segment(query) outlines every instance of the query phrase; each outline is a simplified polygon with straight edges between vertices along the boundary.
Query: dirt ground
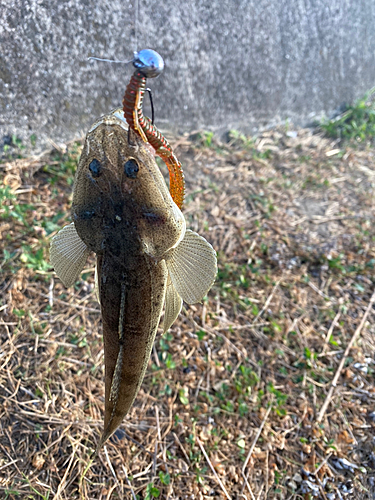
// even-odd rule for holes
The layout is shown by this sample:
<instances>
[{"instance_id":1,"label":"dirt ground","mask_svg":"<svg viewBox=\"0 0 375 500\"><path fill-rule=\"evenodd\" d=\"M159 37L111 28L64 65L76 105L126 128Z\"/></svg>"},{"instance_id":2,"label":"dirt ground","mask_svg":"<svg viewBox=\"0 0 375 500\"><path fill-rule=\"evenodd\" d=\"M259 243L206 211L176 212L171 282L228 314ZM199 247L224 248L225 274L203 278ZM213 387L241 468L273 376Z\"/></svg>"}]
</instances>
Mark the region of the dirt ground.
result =
<instances>
[{"instance_id":1,"label":"dirt ground","mask_svg":"<svg viewBox=\"0 0 375 500\"><path fill-rule=\"evenodd\" d=\"M186 307L167 335L157 337L145 379L134 406L120 428L94 462L89 461L101 433L104 410L103 351L100 310L93 291L95 261L93 255L76 286L66 290L49 266L48 250L50 238L70 220L71 189L80 147L79 142L55 149L36 158L14 159L21 151L15 146L8 149L0 166L0 231L1 235L0 318L0 497L6 499L208 499L375 499L375 337L374 285L375 249L374 152L368 145L340 145L316 131L286 127L262 133L254 141L233 131L224 143L204 131L171 140L185 171L187 194L184 212L188 226L206 237L218 252L219 274L204 304Z\"/></svg>"}]
</instances>

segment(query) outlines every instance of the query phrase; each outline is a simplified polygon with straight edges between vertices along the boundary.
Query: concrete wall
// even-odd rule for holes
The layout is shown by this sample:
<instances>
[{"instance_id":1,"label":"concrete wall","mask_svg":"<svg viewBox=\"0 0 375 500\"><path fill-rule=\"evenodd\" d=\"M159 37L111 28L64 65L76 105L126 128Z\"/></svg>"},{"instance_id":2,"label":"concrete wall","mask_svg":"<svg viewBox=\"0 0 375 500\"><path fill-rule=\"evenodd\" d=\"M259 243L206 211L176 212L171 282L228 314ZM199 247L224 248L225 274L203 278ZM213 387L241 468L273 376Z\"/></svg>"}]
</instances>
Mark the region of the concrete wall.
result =
<instances>
[{"instance_id":1,"label":"concrete wall","mask_svg":"<svg viewBox=\"0 0 375 500\"><path fill-rule=\"evenodd\" d=\"M162 130L172 126L181 130L201 128L223 131L232 127L249 131L254 127L282 121L289 118L298 123L305 123L323 111L329 114L343 103L360 96L375 83L375 0L186 0L179 5L173 0L139 0L139 27L135 38L135 0L0 0L0 145L2 136L15 133L26 141L34 132L41 148L48 137L58 142L73 138L84 132L95 118L121 103L123 93L133 67L86 61L89 55L126 59L131 58L134 50L149 47L159 51L167 64L163 76L149 82L153 90L156 109L156 123Z\"/></svg>"}]
</instances>

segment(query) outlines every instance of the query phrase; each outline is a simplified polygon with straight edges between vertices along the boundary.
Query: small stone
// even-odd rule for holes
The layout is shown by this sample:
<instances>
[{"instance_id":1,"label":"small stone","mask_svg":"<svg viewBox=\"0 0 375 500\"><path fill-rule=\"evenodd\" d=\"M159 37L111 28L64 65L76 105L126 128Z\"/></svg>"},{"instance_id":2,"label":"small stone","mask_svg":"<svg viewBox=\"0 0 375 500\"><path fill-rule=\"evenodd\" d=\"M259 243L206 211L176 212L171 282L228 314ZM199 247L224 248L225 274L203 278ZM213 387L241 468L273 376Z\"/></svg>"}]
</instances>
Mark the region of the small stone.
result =
<instances>
[{"instance_id":1,"label":"small stone","mask_svg":"<svg viewBox=\"0 0 375 500\"><path fill-rule=\"evenodd\" d=\"M302 480L302 476L298 473L297 473L293 476L292 480L293 478L293 482L294 481L298 483L301 483L303 479Z\"/></svg>"},{"instance_id":2,"label":"small stone","mask_svg":"<svg viewBox=\"0 0 375 500\"><path fill-rule=\"evenodd\" d=\"M306 443L305 442L302 446L302 449L304 453L309 454L311 453L311 449L312 449L311 445L310 445Z\"/></svg>"},{"instance_id":3,"label":"small stone","mask_svg":"<svg viewBox=\"0 0 375 500\"><path fill-rule=\"evenodd\" d=\"M122 440L125 436L125 434L126 434L124 430L120 428L118 428L111 437L110 440L115 443L118 441Z\"/></svg>"},{"instance_id":4,"label":"small stone","mask_svg":"<svg viewBox=\"0 0 375 500\"><path fill-rule=\"evenodd\" d=\"M32 461L32 465L38 470L40 470L43 466L45 462L45 458L40 454L35 454Z\"/></svg>"},{"instance_id":5,"label":"small stone","mask_svg":"<svg viewBox=\"0 0 375 500\"><path fill-rule=\"evenodd\" d=\"M288 487L289 487L294 490L298 489L297 488L297 484L292 480L287 483Z\"/></svg>"}]
</instances>

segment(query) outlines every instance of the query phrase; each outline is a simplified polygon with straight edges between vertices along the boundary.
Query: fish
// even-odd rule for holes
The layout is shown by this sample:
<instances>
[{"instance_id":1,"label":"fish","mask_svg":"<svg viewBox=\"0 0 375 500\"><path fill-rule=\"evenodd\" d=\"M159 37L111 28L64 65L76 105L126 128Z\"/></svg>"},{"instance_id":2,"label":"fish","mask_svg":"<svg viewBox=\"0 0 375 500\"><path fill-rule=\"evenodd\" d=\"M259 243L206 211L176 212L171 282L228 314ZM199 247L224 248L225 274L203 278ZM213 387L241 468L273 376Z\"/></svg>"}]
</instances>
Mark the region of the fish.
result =
<instances>
[{"instance_id":1,"label":"fish","mask_svg":"<svg viewBox=\"0 0 375 500\"><path fill-rule=\"evenodd\" d=\"M52 238L50 246L50 259L57 275L66 287L72 286L79 277L91 251L96 254L95 280L101 309L104 346L105 391L104 429L97 447L98 451L122 422L132 405L142 383L162 314L164 309L163 332L167 331L173 324L180 312L184 301L189 304L201 302L213 284L217 273L216 252L206 239L186 227L186 221L180 209L173 200L149 145L127 125L121 109L117 109L95 121L87 134L74 180L72 208L72 222L64 227Z\"/></svg>"}]
</instances>

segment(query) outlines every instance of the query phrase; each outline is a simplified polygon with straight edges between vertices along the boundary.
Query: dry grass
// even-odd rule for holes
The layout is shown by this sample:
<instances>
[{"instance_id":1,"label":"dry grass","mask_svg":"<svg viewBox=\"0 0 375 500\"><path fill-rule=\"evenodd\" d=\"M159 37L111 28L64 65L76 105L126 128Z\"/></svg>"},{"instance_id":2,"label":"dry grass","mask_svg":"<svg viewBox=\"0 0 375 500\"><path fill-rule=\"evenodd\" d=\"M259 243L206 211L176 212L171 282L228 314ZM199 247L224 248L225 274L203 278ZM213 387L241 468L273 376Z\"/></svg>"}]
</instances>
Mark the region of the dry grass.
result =
<instances>
[{"instance_id":1,"label":"dry grass","mask_svg":"<svg viewBox=\"0 0 375 500\"><path fill-rule=\"evenodd\" d=\"M374 289L374 156L369 148L340 147L310 130L299 130L297 135L280 129L262 134L254 143L235 135L230 144L220 144L208 134L175 140L176 151L184 165L188 194L184 211L189 227L204 235L219 252L219 277L204 304L186 307L169 333L157 339L143 386L125 422L93 464L89 460L101 433L104 404L103 359L100 312L93 291L93 258L73 289L65 290L48 265L48 241L55 231L69 221L72 177L80 147L72 145L67 153L55 152L34 159L8 161L1 165L1 215L0 352L1 429L0 440L0 497L6 499L93 499L138 498L201 499L205 498L306 499L374 498L375 478L375 370L374 309L371 299Z\"/></svg>"}]
</instances>

